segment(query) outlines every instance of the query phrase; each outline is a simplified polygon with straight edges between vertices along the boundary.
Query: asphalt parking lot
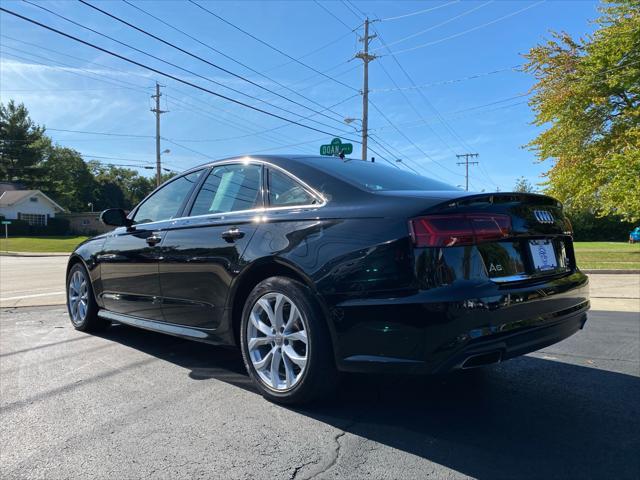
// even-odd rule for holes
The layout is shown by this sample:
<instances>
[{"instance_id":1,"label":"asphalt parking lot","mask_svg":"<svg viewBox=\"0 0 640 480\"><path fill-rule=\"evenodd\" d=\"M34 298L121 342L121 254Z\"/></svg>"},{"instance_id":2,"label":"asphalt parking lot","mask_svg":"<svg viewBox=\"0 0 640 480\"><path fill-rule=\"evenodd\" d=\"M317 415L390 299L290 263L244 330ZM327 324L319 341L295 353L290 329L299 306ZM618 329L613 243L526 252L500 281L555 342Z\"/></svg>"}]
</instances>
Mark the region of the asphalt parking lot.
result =
<instances>
[{"instance_id":1,"label":"asphalt parking lot","mask_svg":"<svg viewBox=\"0 0 640 480\"><path fill-rule=\"evenodd\" d=\"M237 352L116 325L98 337L74 331L62 306L29 306L0 309L0 478L17 478L315 478L639 478L640 472L640 320L637 297L617 299L625 289L613 286L607 299L614 307L593 310L585 329L563 342L536 353L485 369L435 378L344 376L337 396L321 404L293 409L268 403L252 389Z\"/></svg>"}]
</instances>

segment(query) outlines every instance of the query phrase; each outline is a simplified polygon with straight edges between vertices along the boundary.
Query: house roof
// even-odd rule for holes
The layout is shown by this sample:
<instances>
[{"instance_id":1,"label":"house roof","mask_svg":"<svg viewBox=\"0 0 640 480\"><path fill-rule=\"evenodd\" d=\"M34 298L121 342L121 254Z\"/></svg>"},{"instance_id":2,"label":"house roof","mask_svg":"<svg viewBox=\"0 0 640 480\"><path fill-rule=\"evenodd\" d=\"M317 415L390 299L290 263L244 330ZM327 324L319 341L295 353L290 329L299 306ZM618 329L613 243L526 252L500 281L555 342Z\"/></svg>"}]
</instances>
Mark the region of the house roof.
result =
<instances>
[{"instance_id":1,"label":"house roof","mask_svg":"<svg viewBox=\"0 0 640 480\"><path fill-rule=\"evenodd\" d=\"M35 195L40 195L50 202L53 206L63 212L66 210L39 190L14 190L12 191L7 191L3 192L0 196L0 207L6 207L13 206L21 202L26 198Z\"/></svg>"},{"instance_id":2,"label":"house roof","mask_svg":"<svg viewBox=\"0 0 640 480\"><path fill-rule=\"evenodd\" d=\"M24 190L25 186L21 183L13 182L2 181L1 183L0 181L0 195L6 191Z\"/></svg>"}]
</instances>

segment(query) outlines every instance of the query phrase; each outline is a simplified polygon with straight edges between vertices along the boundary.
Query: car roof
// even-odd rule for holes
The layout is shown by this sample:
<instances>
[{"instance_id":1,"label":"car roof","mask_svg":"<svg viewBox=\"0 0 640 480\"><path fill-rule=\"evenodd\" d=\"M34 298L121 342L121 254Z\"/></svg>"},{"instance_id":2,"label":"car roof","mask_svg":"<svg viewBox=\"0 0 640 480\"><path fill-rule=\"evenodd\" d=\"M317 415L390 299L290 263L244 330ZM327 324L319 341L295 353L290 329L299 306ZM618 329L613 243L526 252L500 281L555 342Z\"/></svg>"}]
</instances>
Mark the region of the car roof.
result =
<instances>
[{"instance_id":1,"label":"car roof","mask_svg":"<svg viewBox=\"0 0 640 480\"><path fill-rule=\"evenodd\" d=\"M184 173L232 161L249 160L275 164L284 167L283 163L291 165L296 164L302 164L307 165L321 161L325 162L330 161L336 161L345 162L340 157L306 155L298 154L264 155L255 155L247 154L210 161L191 168L185 171ZM357 159L348 159L345 161L355 160Z\"/></svg>"}]
</instances>

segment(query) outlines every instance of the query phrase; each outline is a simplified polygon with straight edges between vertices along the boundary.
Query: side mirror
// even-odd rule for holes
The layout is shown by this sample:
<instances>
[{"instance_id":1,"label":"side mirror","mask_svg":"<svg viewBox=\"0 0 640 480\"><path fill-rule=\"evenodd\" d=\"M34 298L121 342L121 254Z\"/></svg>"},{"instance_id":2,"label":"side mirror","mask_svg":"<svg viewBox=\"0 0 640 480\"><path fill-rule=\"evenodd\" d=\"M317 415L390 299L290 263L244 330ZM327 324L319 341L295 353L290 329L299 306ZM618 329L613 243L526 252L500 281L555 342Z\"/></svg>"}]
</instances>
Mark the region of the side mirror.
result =
<instances>
[{"instance_id":1,"label":"side mirror","mask_svg":"<svg viewBox=\"0 0 640 480\"><path fill-rule=\"evenodd\" d=\"M102 212L100 216L100 220L106 225L118 227L123 226L131 226L132 222L128 219L124 210L119 208L111 208L113 209L108 209Z\"/></svg>"}]
</instances>

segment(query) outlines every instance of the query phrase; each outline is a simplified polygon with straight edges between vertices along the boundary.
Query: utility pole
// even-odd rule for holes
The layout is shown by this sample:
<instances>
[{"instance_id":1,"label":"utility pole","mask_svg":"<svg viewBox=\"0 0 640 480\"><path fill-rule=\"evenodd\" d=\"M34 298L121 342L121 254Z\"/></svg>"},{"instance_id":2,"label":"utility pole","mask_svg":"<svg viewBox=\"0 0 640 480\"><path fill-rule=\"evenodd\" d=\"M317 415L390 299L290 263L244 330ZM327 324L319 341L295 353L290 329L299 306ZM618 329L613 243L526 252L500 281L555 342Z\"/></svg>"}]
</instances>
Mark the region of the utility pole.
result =
<instances>
[{"instance_id":1,"label":"utility pole","mask_svg":"<svg viewBox=\"0 0 640 480\"><path fill-rule=\"evenodd\" d=\"M160 139L160 115L167 112L160 109L160 98L162 94L160 92L160 84L156 81L156 91L155 95L150 96L155 100L155 107L150 110L155 113L156 119L156 182L158 187L161 183L161 179L162 171L161 162Z\"/></svg>"},{"instance_id":2,"label":"utility pole","mask_svg":"<svg viewBox=\"0 0 640 480\"><path fill-rule=\"evenodd\" d=\"M369 91L368 86L368 65L370 61L374 60L377 56L369 54L369 41L378 35L369 35L369 28L370 20L366 17L364 24L364 36L359 40L363 42L363 50L355 55L356 58L362 59L364 68L363 83L363 88L362 92L363 98L362 129L362 159L367 162L368 121L368 95Z\"/></svg>"},{"instance_id":3,"label":"utility pole","mask_svg":"<svg viewBox=\"0 0 640 480\"><path fill-rule=\"evenodd\" d=\"M466 172L465 176L466 180L465 189L467 192L469 189L469 165L477 165L480 163L476 161L469 162L469 158L476 158L480 155L477 153L468 153L456 155L457 158L465 158L465 162L457 162L458 165L466 165Z\"/></svg>"}]
</instances>

